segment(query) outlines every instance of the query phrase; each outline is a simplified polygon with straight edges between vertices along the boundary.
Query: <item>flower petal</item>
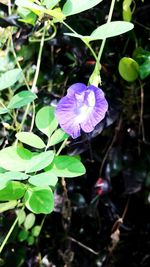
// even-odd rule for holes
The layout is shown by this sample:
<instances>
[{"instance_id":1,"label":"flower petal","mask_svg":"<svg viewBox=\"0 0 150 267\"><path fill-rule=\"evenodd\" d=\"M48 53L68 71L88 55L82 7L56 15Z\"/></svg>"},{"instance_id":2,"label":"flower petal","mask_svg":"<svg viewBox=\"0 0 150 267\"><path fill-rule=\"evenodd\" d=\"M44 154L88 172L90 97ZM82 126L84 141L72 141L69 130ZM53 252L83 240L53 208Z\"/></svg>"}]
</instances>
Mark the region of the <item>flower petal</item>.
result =
<instances>
[{"instance_id":1,"label":"flower petal","mask_svg":"<svg viewBox=\"0 0 150 267\"><path fill-rule=\"evenodd\" d=\"M103 119L108 108L108 104L106 100L103 92L101 89L94 86L93 85L87 86L81 83L76 83L69 87L68 92L67 90L67 95L60 100L56 109L56 116L61 127L64 131L72 136L72 138L77 138L80 134L81 128L85 132L91 132L98 123Z\"/></svg>"},{"instance_id":2,"label":"flower petal","mask_svg":"<svg viewBox=\"0 0 150 267\"><path fill-rule=\"evenodd\" d=\"M68 88L67 92L67 96L72 97L75 93L79 93L79 94L87 90L87 88L85 84L81 83L76 83L72 85Z\"/></svg>"}]
</instances>

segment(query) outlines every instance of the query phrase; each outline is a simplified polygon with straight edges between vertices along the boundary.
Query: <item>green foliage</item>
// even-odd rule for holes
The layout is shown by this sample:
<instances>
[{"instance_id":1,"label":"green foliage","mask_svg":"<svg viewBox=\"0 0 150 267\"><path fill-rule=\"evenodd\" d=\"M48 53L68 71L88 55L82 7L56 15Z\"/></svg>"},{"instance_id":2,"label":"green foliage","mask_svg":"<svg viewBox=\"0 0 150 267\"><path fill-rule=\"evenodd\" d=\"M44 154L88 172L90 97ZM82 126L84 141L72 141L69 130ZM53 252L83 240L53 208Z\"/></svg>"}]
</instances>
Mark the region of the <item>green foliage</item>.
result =
<instances>
[{"instance_id":1,"label":"green foliage","mask_svg":"<svg viewBox=\"0 0 150 267\"><path fill-rule=\"evenodd\" d=\"M22 198L24 195L26 190L26 186L23 183L14 181L9 181L5 187L6 188L1 189L0 192L0 201L4 201L15 200Z\"/></svg>"},{"instance_id":2,"label":"green foliage","mask_svg":"<svg viewBox=\"0 0 150 267\"><path fill-rule=\"evenodd\" d=\"M20 108L27 105L28 104L34 101L37 97L35 94L29 91L22 91L18 93L19 94L14 95L9 103L7 108L10 109L15 109Z\"/></svg>"},{"instance_id":3,"label":"green foliage","mask_svg":"<svg viewBox=\"0 0 150 267\"><path fill-rule=\"evenodd\" d=\"M142 80L149 76L150 74L150 52L141 48L137 48L134 52L133 54L133 58L136 60L139 65L139 73L140 77Z\"/></svg>"},{"instance_id":4,"label":"green foliage","mask_svg":"<svg viewBox=\"0 0 150 267\"><path fill-rule=\"evenodd\" d=\"M45 147L45 145L43 141L40 137L35 134L31 132L20 132L16 134L17 139L23 143L27 144L28 145L36 148L41 149Z\"/></svg>"},{"instance_id":5,"label":"green foliage","mask_svg":"<svg viewBox=\"0 0 150 267\"><path fill-rule=\"evenodd\" d=\"M68 16L76 14L82 12L91 8L95 6L101 2L103 0L81 0L83 1L77 0L67 0L63 7L63 10L62 10L65 16Z\"/></svg>"},{"instance_id":6,"label":"green foliage","mask_svg":"<svg viewBox=\"0 0 150 267\"><path fill-rule=\"evenodd\" d=\"M0 213L13 209L16 207L18 202L15 200L11 200L13 201L3 202L5 203L0 203Z\"/></svg>"},{"instance_id":7,"label":"green foliage","mask_svg":"<svg viewBox=\"0 0 150 267\"><path fill-rule=\"evenodd\" d=\"M31 229L33 226L35 222L35 218L36 219L34 214L33 213L29 213L26 217L24 223L24 228L27 230Z\"/></svg>"},{"instance_id":8,"label":"green foliage","mask_svg":"<svg viewBox=\"0 0 150 267\"><path fill-rule=\"evenodd\" d=\"M48 136L46 137L50 137L51 135L56 129L58 125L58 123L55 117L55 109L52 107L46 106L42 108L41 108L37 113L35 121L37 128L46 135Z\"/></svg>"},{"instance_id":9,"label":"green foliage","mask_svg":"<svg viewBox=\"0 0 150 267\"><path fill-rule=\"evenodd\" d=\"M27 169L29 162L30 161L32 157L32 153L28 150L22 147L18 146L10 146L5 148L0 151L0 157L1 159L0 166L6 169L6 170L15 171L24 171Z\"/></svg>"},{"instance_id":10,"label":"green foliage","mask_svg":"<svg viewBox=\"0 0 150 267\"><path fill-rule=\"evenodd\" d=\"M133 82L134 81L138 78L139 74L139 66L137 62L131 58L124 57L120 60L119 65L119 72L123 79L129 82Z\"/></svg>"},{"instance_id":11,"label":"green foliage","mask_svg":"<svg viewBox=\"0 0 150 267\"><path fill-rule=\"evenodd\" d=\"M51 9L55 7L60 1L61 0L50 0L52 1L47 0L43 0L42 4L46 6L48 8L46 9Z\"/></svg>"},{"instance_id":12,"label":"green foliage","mask_svg":"<svg viewBox=\"0 0 150 267\"><path fill-rule=\"evenodd\" d=\"M47 151L40 153L32 157L28 164L28 165L26 169L26 173L36 172L45 168L46 167L53 161L54 157L54 152L52 151Z\"/></svg>"},{"instance_id":13,"label":"green foliage","mask_svg":"<svg viewBox=\"0 0 150 267\"><path fill-rule=\"evenodd\" d=\"M65 133L62 129L57 129L51 136L49 141L48 146L53 146L63 141L67 138L69 137L69 135Z\"/></svg>"},{"instance_id":14,"label":"green foliage","mask_svg":"<svg viewBox=\"0 0 150 267\"><path fill-rule=\"evenodd\" d=\"M80 161L80 160L75 157L69 156L56 156L54 159L54 160L50 166L46 169L54 171L55 174L59 177L66 177L68 178L80 176L86 173L84 172L86 171L84 166Z\"/></svg>"},{"instance_id":15,"label":"green foliage","mask_svg":"<svg viewBox=\"0 0 150 267\"><path fill-rule=\"evenodd\" d=\"M35 186L37 186L41 187L49 185L49 186L54 187L56 186L58 179L56 175L53 171L46 171L48 172L44 172L36 175L30 176L29 183Z\"/></svg>"},{"instance_id":16,"label":"green foliage","mask_svg":"<svg viewBox=\"0 0 150 267\"><path fill-rule=\"evenodd\" d=\"M16 69L6 71L5 73L1 74L0 79L0 91L1 91L12 86L21 78L22 72L21 70L16 68Z\"/></svg>"},{"instance_id":17,"label":"green foliage","mask_svg":"<svg viewBox=\"0 0 150 267\"><path fill-rule=\"evenodd\" d=\"M92 34L88 36L84 36L76 33L66 33L64 34L74 37L79 38L81 39L89 42L95 40L101 40L112 37L122 34L131 30L135 27L134 26L132 23L123 21L114 21L112 22L106 23L100 26L91 33Z\"/></svg>"},{"instance_id":18,"label":"green foliage","mask_svg":"<svg viewBox=\"0 0 150 267\"><path fill-rule=\"evenodd\" d=\"M130 7L133 1L131 0L124 0L123 3L123 20L126 21L130 22L132 18L132 14L131 7Z\"/></svg>"},{"instance_id":19,"label":"green foliage","mask_svg":"<svg viewBox=\"0 0 150 267\"><path fill-rule=\"evenodd\" d=\"M31 211L34 213L38 214L42 213L44 214L48 214L52 212L54 207L54 199L52 191L49 187L42 187L40 188L36 187L32 187L28 189L25 194L24 199L25 206Z\"/></svg>"}]
</instances>

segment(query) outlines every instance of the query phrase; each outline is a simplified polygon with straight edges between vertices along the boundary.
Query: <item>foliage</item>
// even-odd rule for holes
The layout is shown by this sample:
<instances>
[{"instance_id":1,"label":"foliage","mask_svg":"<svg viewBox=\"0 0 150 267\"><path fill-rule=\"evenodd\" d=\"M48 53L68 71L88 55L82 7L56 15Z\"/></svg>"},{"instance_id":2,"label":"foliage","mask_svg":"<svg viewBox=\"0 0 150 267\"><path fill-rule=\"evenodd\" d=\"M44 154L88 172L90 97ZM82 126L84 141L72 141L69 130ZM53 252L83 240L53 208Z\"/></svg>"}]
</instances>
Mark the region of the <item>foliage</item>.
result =
<instances>
[{"instance_id":1,"label":"foliage","mask_svg":"<svg viewBox=\"0 0 150 267\"><path fill-rule=\"evenodd\" d=\"M0 253L3 266L10 266L13 258L14 266L44 266L45 256L49 266L106 266L107 262L110 266L121 266L124 260L124 247L127 246L127 252L131 255L129 246L132 233L142 239L142 234L146 236L146 221L143 209L149 212L149 142L149 93L148 86L150 71L150 53L147 33L150 28L146 14L146 3L142 1L118 1L86 0L82 1L72 0L55 0L49 1L17 0L0 2L0 121L1 125L0 136L0 202L1 220ZM68 86L78 82L102 87L109 104L109 108L104 120L97 125L93 132L87 134L83 133L78 139L74 140L59 127L55 114L55 109L59 100L66 93ZM139 256L141 266L148 266L143 250ZM129 266L138 266L138 260L133 260ZM138 252L138 245L134 243L131 250ZM138 216L134 208L138 202L139 207ZM136 223L140 219L141 227ZM144 242L148 245L147 236ZM31 246L33 251L28 251Z\"/></svg>"}]
</instances>

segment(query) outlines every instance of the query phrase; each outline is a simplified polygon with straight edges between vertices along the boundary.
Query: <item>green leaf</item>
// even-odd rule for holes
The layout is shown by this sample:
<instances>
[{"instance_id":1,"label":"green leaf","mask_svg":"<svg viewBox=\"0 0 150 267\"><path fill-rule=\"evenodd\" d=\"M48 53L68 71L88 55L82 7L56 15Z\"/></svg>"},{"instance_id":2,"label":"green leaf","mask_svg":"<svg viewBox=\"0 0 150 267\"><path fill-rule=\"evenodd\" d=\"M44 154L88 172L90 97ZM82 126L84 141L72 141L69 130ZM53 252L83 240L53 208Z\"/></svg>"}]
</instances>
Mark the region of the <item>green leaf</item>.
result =
<instances>
[{"instance_id":1,"label":"green leaf","mask_svg":"<svg viewBox=\"0 0 150 267\"><path fill-rule=\"evenodd\" d=\"M6 108L0 108L0 115L2 115L8 113L8 109Z\"/></svg>"},{"instance_id":2,"label":"green leaf","mask_svg":"<svg viewBox=\"0 0 150 267\"><path fill-rule=\"evenodd\" d=\"M27 240L28 246L32 246L34 244L35 240L33 236L31 235L30 235Z\"/></svg>"},{"instance_id":3,"label":"green leaf","mask_svg":"<svg viewBox=\"0 0 150 267\"><path fill-rule=\"evenodd\" d=\"M49 137L51 136L51 135L57 127L58 125L58 123L55 117L55 108L47 106L42 108L38 111L38 112L36 116L35 122L38 129L42 132Z\"/></svg>"},{"instance_id":4,"label":"green leaf","mask_svg":"<svg viewBox=\"0 0 150 267\"><path fill-rule=\"evenodd\" d=\"M0 204L0 213L10 210L15 208L15 206L19 203L15 200L12 200L12 201L1 203Z\"/></svg>"},{"instance_id":5,"label":"green leaf","mask_svg":"<svg viewBox=\"0 0 150 267\"><path fill-rule=\"evenodd\" d=\"M52 135L48 144L48 146L52 146L57 144L61 142L67 138L69 137L69 135L65 133L62 129L57 129Z\"/></svg>"},{"instance_id":6,"label":"green leaf","mask_svg":"<svg viewBox=\"0 0 150 267\"><path fill-rule=\"evenodd\" d=\"M20 7L26 8L33 12L37 15L40 16L44 14L47 14L52 16L57 19L59 20L57 21L62 21L65 17L60 8L56 8L52 10L44 8L43 6L39 5L36 4L28 0L16 0L15 3L17 5Z\"/></svg>"},{"instance_id":7,"label":"green leaf","mask_svg":"<svg viewBox=\"0 0 150 267\"><path fill-rule=\"evenodd\" d=\"M35 222L35 215L33 213L29 213L26 217L24 222L24 226L26 230L28 230L33 227L33 226Z\"/></svg>"},{"instance_id":8,"label":"green leaf","mask_svg":"<svg viewBox=\"0 0 150 267\"><path fill-rule=\"evenodd\" d=\"M1 190L0 191L0 201L4 201L15 200L22 198L26 190L26 186L22 183L14 181L9 181L6 186L6 187Z\"/></svg>"},{"instance_id":9,"label":"green leaf","mask_svg":"<svg viewBox=\"0 0 150 267\"><path fill-rule=\"evenodd\" d=\"M39 187L34 187L29 189L28 189L25 194L24 200L25 202L25 206L31 211L36 214L41 214L39 213L47 214L51 213L53 211L54 207L54 197L52 191L49 187L37 188Z\"/></svg>"},{"instance_id":10,"label":"green leaf","mask_svg":"<svg viewBox=\"0 0 150 267\"><path fill-rule=\"evenodd\" d=\"M2 178L8 181L13 180L20 180L20 181L28 179L28 175L24 173L15 171L9 171L11 172L6 172L0 175L0 178Z\"/></svg>"},{"instance_id":11,"label":"green leaf","mask_svg":"<svg viewBox=\"0 0 150 267\"><path fill-rule=\"evenodd\" d=\"M41 226L39 225L37 225L33 227L31 233L32 231L32 235L35 237L38 237L40 233L41 229Z\"/></svg>"},{"instance_id":12,"label":"green leaf","mask_svg":"<svg viewBox=\"0 0 150 267\"><path fill-rule=\"evenodd\" d=\"M58 179L56 175L53 171L46 171L48 172L44 172L30 177L29 182L31 184L35 186L37 186L41 187L49 185L50 186L55 187L57 183Z\"/></svg>"},{"instance_id":13,"label":"green leaf","mask_svg":"<svg viewBox=\"0 0 150 267\"><path fill-rule=\"evenodd\" d=\"M124 57L120 60L119 65L119 72L122 78L127 81L129 82L133 82L134 81L138 78L139 72L139 66L137 62L131 58L125 57Z\"/></svg>"},{"instance_id":14,"label":"green leaf","mask_svg":"<svg viewBox=\"0 0 150 267\"><path fill-rule=\"evenodd\" d=\"M25 221L26 215L25 211L21 209L20 208L17 212L18 220L18 224L20 225Z\"/></svg>"},{"instance_id":15,"label":"green leaf","mask_svg":"<svg viewBox=\"0 0 150 267\"><path fill-rule=\"evenodd\" d=\"M70 156L56 156L54 159L53 163L47 168L45 169L54 171L57 176L62 177L75 177L83 175L86 171L84 166L80 161L80 160L74 157Z\"/></svg>"},{"instance_id":16,"label":"green leaf","mask_svg":"<svg viewBox=\"0 0 150 267\"><path fill-rule=\"evenodd\" d=\"M6 72L3 74L1 74L0 79L0 91L12 86L13 85L19 80L22 74L22 71L20 69L16 68L17 69L10 70Z\"/></svg>"},{"instance_id":17,"label":"green leaf","mask_svg":"<svg viewBox=\"0 0 150 267\"><path fill-rule=\"evenodd\" d=\"M63 7L63 10L62 10L65 16L68 16L76 14L84 11L90 9L100 3L103 0L67 0Z\"/></svg>"},{"instance_id":18,"label":"green leaf","mask_svg":"<svg viewBox=\"0 0 150 267\"><path fill-rule=\"evenodd\" d=\"M6 170L15 171L25 171L27 167L32 156L32 153L28 150L22 147L19 147L12 146L5 148L0 151L0 166L6 169Z\"/></svg>"},{"instance_id":19,"label":"green leaf","mask_svg":"<svg viewBox=\"0 0 150 267\"><path fill-rule=\"evenodd\" d=\"M115 21L107 23L106 23L100 26L95 30L88 36L84 36L77 33L63 33L66 35L78 38L84 40L88 42L96 40L100 40L105 39L107 38L116 36L124 33L133 29L134 25L132 23L123 21Z\"/></svg>"},{"instance_id":20,"label":"green leaf","mask_svg":"<svg viewBox=\"0 0 150 267\"><path fill-rule=\"evenodd\" d=\"M54 152L52 151L47 151L40 153L32 157L32 159L30 160L26 169L26 173L35 172L43 169L47 166L53 161L54 157Z\"/></svg>"},{"instance_id":21,"label":"green leaf","mask_svg":"<svg viewBox=\"0 0 150 267\"><path fill-rule=\"evenodd\" d=\"M90 36L92 40L105 39L111 37L113 37L122 34L131 30L135 27L134 26L132 23L123 21L111 21L113 22L106 23L100 26L95 30L94 30Z\"/></svg>"},{"instance_id":22,"label":"green leaf","mask_svg":"<svg viewBox=\"0 0 150 267\"><path fill-rule=\"evenodd\" d=\"M43 141L40 137L35 134L31 132L20 132L16 134L16 138L23 143L24 143L32 147L38 148L41 149L45 147L45 145Z\"/></svg>"},{"instance_id":23,"label":"green leaf","mask_svg":"<svg viewBox=\"0 0 150 267\"><path fill-rule=\"evenodd\" d=\"M36 94L35 94L30 91L29 91L25 90L27 91L22 91L17 94L13 96L9 103L7 108L12 109L20 108L27 105L28 104L32 102L37 98Z\"/></svg>"},{"instance_id":24,"label":"green leaf","mask_svg":"<svg viewBox=\"0 0 150 267\"><path fill-rule=\"evenodd\" d=\"M140 74L140 78L143 80L144 79L150 75L150 56L141 66L140 64L139 70Z\"/></svg>"},{"instance_id":25,"label":"green leaf","mask_svg":"<svg viewBox=\"0 0 150 267\"><path fill-rule=\"evenodd\" d=\"M19 7L18 9L18 13L20 17L21 15L22 19L19 19L19 21L30 24L34 26L37 18L36 14L29 10L22 7Z\"/></svg>"},{"instance_id":26,"label":"green leaf","mask_svg":"<svg viewBox=\"0 0 150 267\"><path fill-rule=\"evenodd\" d=\"M27 230L23 229L19 232L18 237L19 241L21 242L25 241L28 237L29 233Z\"/></svg>"},{"instance_id":27,"label":"green leaf","mask_svg":"<svg viewBox=\"0 0 150 267\"><path fill-rule=\"evenodd\" d=\"M43 3L47 8L47 9L51 9L55 6L61 1L59 0L50 0L52 1L48 0L44 0Z\"/></svg>"}]
</instances>

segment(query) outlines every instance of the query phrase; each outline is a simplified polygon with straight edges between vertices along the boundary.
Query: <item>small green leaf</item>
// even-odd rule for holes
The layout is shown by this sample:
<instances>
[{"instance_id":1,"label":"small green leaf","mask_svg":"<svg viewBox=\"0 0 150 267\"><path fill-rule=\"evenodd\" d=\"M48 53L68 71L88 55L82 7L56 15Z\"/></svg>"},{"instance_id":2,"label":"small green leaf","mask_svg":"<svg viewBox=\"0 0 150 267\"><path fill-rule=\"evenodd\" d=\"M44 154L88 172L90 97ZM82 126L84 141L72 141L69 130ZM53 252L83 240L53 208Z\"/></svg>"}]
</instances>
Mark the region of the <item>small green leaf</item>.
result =
<instances>
[{"instance_id":1,"label":"small green leaf","mask_svg":"<svg viewBox=\"0 0 150 267\"><path fill-rule=\"evenodd\" d=\"M119 65L119 72L122 78L127 81L129 82L133 82L134 81L138 78L139 72L139 66L137 62L131 58L125 57L124 57L120 60Z\"/></svg>"},{"instance_id":2,"label":"small green leaf","mask_svg":"<svg viewBox=\"0 0 150 267\"><path fill-rule=\"evenodd\" d=\"M36 214L41 214L39 213L47 214L51 213L53 211L54 207L54 197L52 191L49 187L37 188L39 187L34 187L29 189L28 189L25 194L24 200L25 202L25 206L31 211Z\"/></svg>"},{"instance_id":3,"label":"small green leaf","mask_svg":"<svg viewBox=\"0 0 150 267\"><path fill-rule=\"evenodd\" d=\"M25 211L21 209L20 208L17 212L18 220L18 224L20 225L25 221L26 215Z\"/></svg>"},{"instance_id":4,"label":"small green leaf","mask_svg":"<svg viewBox=\"0 0 150 267\"><path fill-rule=\"evenodd\" d=\"M40 233L41 229L41 226L39 225L37 225L33 227L31 233L32 231L32 235L35 237L38 237Z\"/></svg>"},{"instance_id":5,"label":"small green leaf","mask_svg":"<svg viewBox=\"0 0 150 267\"><path fill-rule=\"evenodd\" d=\"M122 34L131 30L135 27L134 26L132 23L123 21L111 21L113 22L106 23L100 26L95 30L94 30L90 36L92 40L105 39L111 37L113 37Z\"/></svg>"},{"instance_id":6,"label":"small green leaf","mask_svg":"<svg viewBox=\"0 0 150 267\"><path fill-rule=\"evenodd\" d=\"M31 132L20 132L16 134L17 139L23 143L24 143L32 147L33 147L41 149L45 147L45 145L43 141L40 137L35 134Z\"/></svg>"},{"instance_id":7,"label":"small green leaf","mask_svg":"<svg viewBox=\"0 0 150 267\"><path fill-rule=\"evenodd\" d=\"M28 230L33 227L33 226L35 222L35 215L33 213L29 213L26 217L24 222L24 226L26 230Z\"/></svg>"},{"instance_id":8,"label":"small green leaf","mask_svg":"<svg viewBox=\"0 0 150 267\"><path fill-rule=\"evenodd\" d=\"M84 11L90 9L100 3L103 0L67 0L63 7L63 10L62 10L65 16L68 16L76 14Z\"/></svg>"},{"instance_id":9,"label":"small green leaf","mask_svg":"<svg viewBox=\"0 0 150 267\"><path fill-rule=\"evenodd\" d=\"M71 177L75 177L80 176L86 173L84 172L86 171L84 166L80 161L80 160L72 156L56 156L54 159L53 163L47 168L45 169L54 171L57 176L62 177L67 177L67 178Z\"/></svg>"},{"instance_id":10,"label":"small green leaf","mask_svg":"<svg viewBox=\"0 0 150 267\"><path fill-rule=\"evenodd\" d=\"M23 229L19 232L18 237L19 241L21 242L25 241L28 237L29 233L27 230Z\"/></svg>"},{"instance_id":11,"label":"small green leaf","mask_svg":"<svg viewBox=\"0 0 150 267\"><path fill-rule=\"evenodd\" d=\"M30 235L27 240L28 246L32 246L34 244L35 240L33 236L31 235Z\"/></svg>"},{"instance_id":12,"label":"small green leaf","mask_svg":"<svg viewBox=\"0 0 150 267\"><path fill-rule=\"evenodd\" d=\"M58 123L55 117L55 109L52 107L47 106L42 108L38 111L38 112L36 116L36 118L35 122L38 129L42 132L49 137L51 136L51 135L57 127L58 125Z\"/></svg>"},{"instance_id":13,"label":"small green leaf","mask_svg":"<svg viewBox=\"0 0 150 267\"><path fill-rule=\"evenodd\" d=\"M32 156L32 153L28 150L22 147L18 147L10 146L5 148L0 151L0 166L6 169L6 170L15 171L25 171L27 167Z\"/></svg>"},{"instance_id":14,"label":"small green leaf","mask_svg":"<svg viewBox=\"0 0 150 267\"><path fill-rule=\"evenodd\" d=\"M17 69L10 70L6 72L3 74L1 74L0 79L0 91L12 86L13 85L19 80L22 74L22 71L21 70L16 68Z\"/></svg>"},{"instance_id":15,"label":"small green leaf","mask_svg":"<svg viewBox=\"0 0 150 267\"><path fill-rule=\"evenodd\" d=\"M58 179L56 175L53 171L47 171L49 172L44 172L30 177L29 179L29 183L35 186L37 186L41 187L49 185L50 186L55 187L57 183Z\"/></svg>"},{"instance_id":16,"label":"small green leaf","mask_svg":"<svg viewBox=\"0 0 150 267\"><path fill-rule=\"evenodd\" d=\"M16 200L12 200L12 201L1 203L0 204L0 213L13 209L14 209L18 202Z\"/></svg>"},{"instance_id":17,"label":"small green leaf","mask_svg":"<svg viewBox=\"0 0 150 267\"><path fill-rule=\"evenodd\" d=\"M57 129L52 135L48 144L48 146L53 146L61 142L67 138L69 137L69 135L65 133L62 129Z\"/></svg>"},{"instance_id":18,"label":"small green leaf","mask_svg":"<svg viewBox=\"0 0 150 267\"><path fill-rule=\"evenodd\" d=\"M142 65L140 65L139 69L140 77L142 80L149 76L150 74L150 57L148 58L147 59Z\"/></svg>"},{"instance_id":19,"label":"small green leaf","mask_svg":"<svg viewBox=\"0 0 150 267\"><path fill-rule=\"evenodd\" d=\"M4 189L0 190L0 201L4 201L15 200L22 198L26 190L26 186L22 183L14 181L9 181Z\"/></svg>"},{"instance_id":20,"label":"small green leaf","mask_svg":"<svg viewBox=\"0 0 150 267\"><path fill-rule=\"evenodd\" d=\"M13 109L20 108L27 105L32 102L37 98L36 94L35 94L30 91L25 90L27 91L22 91L17 94L13 96L8 105L8 109Z\"/></svg>"},{"instance_id":21,"label":"small green leaf","mask_svg":"<svg viewBox=\"0 0 150 267\"><path fill-rule=\"evenodd\" d=\"M32 157L32 159L30 160L26 169L26 173L35 172L43 169L47 166L53 161L54 157L54 152L52 151L47 151L40 153Z\"/></svg>"}]
</instances>

